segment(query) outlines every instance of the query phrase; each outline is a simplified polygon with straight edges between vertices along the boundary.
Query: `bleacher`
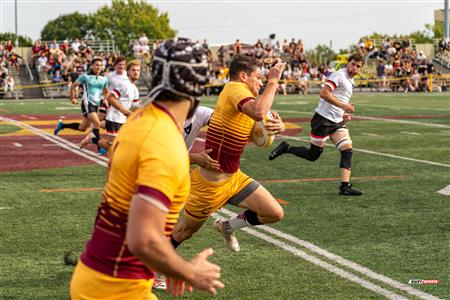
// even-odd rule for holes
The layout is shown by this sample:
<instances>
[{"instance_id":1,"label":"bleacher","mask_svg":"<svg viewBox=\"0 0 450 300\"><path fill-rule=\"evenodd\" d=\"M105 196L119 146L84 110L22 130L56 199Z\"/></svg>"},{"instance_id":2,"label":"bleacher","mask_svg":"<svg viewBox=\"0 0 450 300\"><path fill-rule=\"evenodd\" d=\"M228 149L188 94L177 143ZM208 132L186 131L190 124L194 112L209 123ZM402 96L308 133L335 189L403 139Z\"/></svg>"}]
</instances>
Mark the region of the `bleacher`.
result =
<instances>
[{"instance_id":1,"label":"bleacher","mask_svg":"<svg viewBox=\"0 0 450 300\"><path fill-rule=\"evenodd\" d=\"M52 99L55 98L67 97L69 96L65 84L54 85L46 72L38 72L38 76L39 84L43 85L42 88L43 97Z\"/></svg>"}]
</instances>

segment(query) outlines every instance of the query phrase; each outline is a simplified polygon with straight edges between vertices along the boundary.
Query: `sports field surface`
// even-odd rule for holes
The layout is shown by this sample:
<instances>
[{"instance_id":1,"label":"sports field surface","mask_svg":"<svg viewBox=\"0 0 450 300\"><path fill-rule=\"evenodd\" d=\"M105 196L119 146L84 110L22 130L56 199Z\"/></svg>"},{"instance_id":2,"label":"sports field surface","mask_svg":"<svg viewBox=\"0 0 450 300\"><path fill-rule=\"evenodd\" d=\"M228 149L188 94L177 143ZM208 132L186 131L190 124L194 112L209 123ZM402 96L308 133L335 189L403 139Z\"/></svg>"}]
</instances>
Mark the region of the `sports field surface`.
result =
<instances>
[{"instance_id":1,"label":"sports field surface","mask_svg":"<svg viewBox=\"0 0 450 300\"><path fill-rule=\"evenodd\" d=\"M242 170L263 184L285 208L285 218L277 224L242 230L237 233L242 252L233 253L226 249L221 238L212 228L212 220L208 221L193 239L181 245L178 251L187 259L206 247L213 247L215 252L211 259L222 267L222 279L226 287L218 292L217 299L450 299L450 94L355 94L352 101L357 105L354 119L348 124L354 147L352 182L356 188L364 190L365 194L360 197L338 196L340 153L332 146L326 147L322 157L313 163L286 154L268 162L269 152L282 140L297 145L309 145L309 122L318 101L318 96L277 96L274 106L286 123L288 130L268 148L258 148L249 144L242 158ZM81 151L77 145L85 135L66 129L56 138L52 133L59 117L69 120L80 120L80 108L64 100L0 101L0 140L0 299L69 299L69 283L73 268L62 263L65 251L80 252L90 236L105 177L107 157L97 155L93 146ZM229 216L241 210L228 206L213 217ZM211 299L210 295L195 291L185 299ZM203 105L214 107L215 97L204 97ZM201 149L205 134L203 130L195 149ZM160 299L172 298L162 292L156 292Z\"/></svg>"}]
</instances>

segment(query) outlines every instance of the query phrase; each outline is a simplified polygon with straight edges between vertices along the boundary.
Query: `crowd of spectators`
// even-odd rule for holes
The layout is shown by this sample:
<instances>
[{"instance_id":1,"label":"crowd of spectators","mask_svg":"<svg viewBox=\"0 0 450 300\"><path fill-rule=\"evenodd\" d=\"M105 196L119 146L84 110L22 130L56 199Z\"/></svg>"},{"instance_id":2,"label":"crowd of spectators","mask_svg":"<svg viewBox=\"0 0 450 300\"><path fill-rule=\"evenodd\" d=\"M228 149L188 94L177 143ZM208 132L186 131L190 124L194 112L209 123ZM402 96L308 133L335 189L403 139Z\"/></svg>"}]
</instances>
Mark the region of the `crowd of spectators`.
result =
<instances>
[{"instance_id":1,"label":"crowd of spectators","mask_svg":"<svg viewBox=\"0 0 450 300\"><path fill-rule=\"evenodd\" d=\"M435 68L432 60L425 55L423 51L418 52L413 48L408 40L400 41L387 39L377 47L372 40L367 39L365 42L361 41L358 45L358 51L365 57L377 60L376 72L376 76L378 80L377 85L377 89L385 92L388 88L395 91L401 88L405 93L423 91L429 92L431 87L428 75L435 73Z\"/></svg>"},{"instance_id":2,"label":"crowd of spectators","mask_svg":"<svg viewBox=\"0 0 450 300\"><path fill-rule=\"evenodd\" d=\"M0 41L0 85L3 89L3 92L6 93L9 91L14 93L15 86L15 82L14 77L12 71L15 70L18 74L20 69L19 66L19 60L21 57L16 53L12 39L5 42Z\"/></svg>"},{"instance_id":3,"label":"crowd of spectators","mask_svg":"<svg viewBox=\"0 0 450 300\"><path fill-rule=\"evenodd\" d=\"M109 72L114 69L113 63L118 54L108 54L104 52L97 53L89 46L88 42L80 39L76 39L70 43L66 40L60 43L55 40L48 42L37 40L32 47L32 56L33 66L37 71L42 82L42 78L46 79L54 83L67 83L67 91L75 80L78 76L88 71L91 60L95 57L100 57L103 61L105 76Z\"/></svg>"}]
</instances>

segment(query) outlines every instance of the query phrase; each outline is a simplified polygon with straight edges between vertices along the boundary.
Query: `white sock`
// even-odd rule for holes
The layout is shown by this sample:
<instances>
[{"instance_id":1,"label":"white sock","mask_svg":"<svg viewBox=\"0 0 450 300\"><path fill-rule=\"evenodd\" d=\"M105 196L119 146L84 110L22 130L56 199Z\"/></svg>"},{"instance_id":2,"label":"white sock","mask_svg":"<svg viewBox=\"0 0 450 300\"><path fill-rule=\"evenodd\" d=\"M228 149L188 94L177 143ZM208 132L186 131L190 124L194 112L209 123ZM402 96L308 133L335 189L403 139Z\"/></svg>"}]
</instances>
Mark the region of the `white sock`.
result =
<instances>
[{"instance_id":1,"label":"white sock","mask_svg":"<svg viewBox=\"0 0 450 300\"><path fill-rule=\"evenodd\" d=\"M225 228L225 229L227 233L231 233L241 228L248 227L252 226L252 225L248 223L245 217L245 210L237 215L232 217L226 221Z\"/></svg>"}]
</instances>

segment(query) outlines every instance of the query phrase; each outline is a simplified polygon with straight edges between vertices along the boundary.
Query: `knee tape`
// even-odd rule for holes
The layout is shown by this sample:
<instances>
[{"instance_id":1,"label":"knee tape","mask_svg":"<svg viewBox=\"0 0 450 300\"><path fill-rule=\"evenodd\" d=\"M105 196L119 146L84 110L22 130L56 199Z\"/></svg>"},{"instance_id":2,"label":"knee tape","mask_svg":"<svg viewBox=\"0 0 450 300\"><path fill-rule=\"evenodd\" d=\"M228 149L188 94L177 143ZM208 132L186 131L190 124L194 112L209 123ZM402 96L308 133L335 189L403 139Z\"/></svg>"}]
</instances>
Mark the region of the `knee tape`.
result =
<instances>
[{"instance_id":1,"label":"knee tape","mask_svg":"<svg viewBox=\"0 0 450 300\"><path fill-rule=\"evenodd\" d=\"M336 142L336 148L340 151L346 151L343 149L345 145L352 144L352 140L348 137L345 137L340 140Z\"/></svg>"},{"instance_id":2,"label":"knee tape","mask_svg":"<svg viewBox=\"0 0 450 300\"><path fill-rule=\"evenodd\" d=\"M352 162L352 149L348 149L341 151L341 157L340 164L340 168L344 168L350 170L351 170Z\"/></svg>"}]
</instances>

